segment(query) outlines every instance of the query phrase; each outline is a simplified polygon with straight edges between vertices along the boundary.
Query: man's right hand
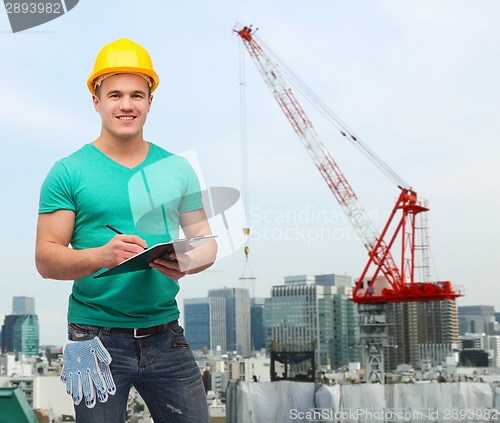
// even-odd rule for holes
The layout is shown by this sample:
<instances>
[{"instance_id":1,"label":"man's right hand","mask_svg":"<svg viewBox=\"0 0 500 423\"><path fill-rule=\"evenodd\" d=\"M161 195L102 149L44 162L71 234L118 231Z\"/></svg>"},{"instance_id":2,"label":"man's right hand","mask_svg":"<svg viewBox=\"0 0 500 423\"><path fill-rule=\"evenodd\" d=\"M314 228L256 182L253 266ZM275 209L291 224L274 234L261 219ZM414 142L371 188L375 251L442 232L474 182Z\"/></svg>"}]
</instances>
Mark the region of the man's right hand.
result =
<instances>
[{"instance_id":1,"label":"man's right hand","mask_svg":"<svg viewBox=\"0 0 500 423\"><path fill-rule=\"evenodd\" d=\"M147 246L146 241L139 237L134 235L128 235L124 234L122 235L117 235L111 239L108 243L100 248L100 254L103 261L102 268L110 268L114 267L133 256L143 251Z\"/></svg>"}]
</instances>

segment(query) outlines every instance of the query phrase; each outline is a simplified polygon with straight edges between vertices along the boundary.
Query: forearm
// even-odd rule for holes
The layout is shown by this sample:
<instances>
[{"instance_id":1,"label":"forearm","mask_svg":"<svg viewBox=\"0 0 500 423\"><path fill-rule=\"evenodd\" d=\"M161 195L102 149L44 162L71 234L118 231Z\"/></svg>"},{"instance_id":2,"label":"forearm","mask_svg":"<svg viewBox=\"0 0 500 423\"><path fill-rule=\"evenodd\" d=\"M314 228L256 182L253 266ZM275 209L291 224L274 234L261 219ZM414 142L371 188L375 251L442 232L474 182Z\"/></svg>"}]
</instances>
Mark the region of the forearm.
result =
<instances>
[{"instance_id":1,"label":"forearm","mask_svg":"<svg viewBox=\"0 0 500 423\"><path fill-rule=\"evenodd\" d=\"M35 255L36 267L41 276L46 279L65 280L72 280L82 278L91 274L102 268L101 260L99 260L99 248L93 248L82 250L75 250L66 246L50 242L46 242L43 246L37 246Z\"/></svg>"},{"instance_id":2,"label":"forearm","mask_svg":"<svg viewBox=\"0 0 500 423\"><path fill-rule=\"evenodd\" d=\"M144 250L146 243L143 239L133 235L125 235L121 234L114 237L105 245L97 247L79 250L75 250L68 247L66 243L50 241L39 240L36 245L36 250L35 257L37 268L42 277L59 280L65 280L78 279L90 275L103 268L111 268Z\"/></svg>"},{"instance_id":3,"label":"forearm","mask_svg":"<svg viewBox=\"0 0 500 423\"><path fill-rule=\"evenodd\" d=\"M99 249L75 250L69 247L74 228L75 214L72 210L61 209L50 213L42 213L38 215L37 233L35 249L35 262L38 271L43 278L61 280L72 280L81 278L89 275L101 268Z\"/></svg>"},{"instance_id":4,"label":"forearm","mask_svg":"<svg viewBox=\"0 0 500 423\"><path fill-rule=\"evenodd\" d=\"M187 272L189 274L193 274L198 273L212 266L215 261L218 248L215 239L204 244L185 254L190 257L190 261L189 268Z\"/></svg>"}]
</instances>

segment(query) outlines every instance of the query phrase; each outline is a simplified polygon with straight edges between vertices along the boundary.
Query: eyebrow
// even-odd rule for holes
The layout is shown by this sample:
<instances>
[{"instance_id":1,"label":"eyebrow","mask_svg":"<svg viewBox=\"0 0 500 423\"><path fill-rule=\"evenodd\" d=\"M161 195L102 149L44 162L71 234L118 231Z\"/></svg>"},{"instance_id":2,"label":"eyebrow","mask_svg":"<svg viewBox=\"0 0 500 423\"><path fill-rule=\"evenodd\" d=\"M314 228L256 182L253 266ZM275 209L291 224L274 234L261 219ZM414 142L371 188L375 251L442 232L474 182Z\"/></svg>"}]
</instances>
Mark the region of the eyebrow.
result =
<instances>
[{"instance_id":1,"label":"eyebrow","mask_svg":"<svg viewBox=\"0 0 500 423\"><path fill-rule=\"evenodd\" d=\"M107 91L106 95L118 94L122 95L124 92L120 90L112 90L108 92ZM135 91L131 92L132 95L137 94L141 94L145 96L146 96L146 92L142 90L133 90Z\"/></svg>"}]
</instances>

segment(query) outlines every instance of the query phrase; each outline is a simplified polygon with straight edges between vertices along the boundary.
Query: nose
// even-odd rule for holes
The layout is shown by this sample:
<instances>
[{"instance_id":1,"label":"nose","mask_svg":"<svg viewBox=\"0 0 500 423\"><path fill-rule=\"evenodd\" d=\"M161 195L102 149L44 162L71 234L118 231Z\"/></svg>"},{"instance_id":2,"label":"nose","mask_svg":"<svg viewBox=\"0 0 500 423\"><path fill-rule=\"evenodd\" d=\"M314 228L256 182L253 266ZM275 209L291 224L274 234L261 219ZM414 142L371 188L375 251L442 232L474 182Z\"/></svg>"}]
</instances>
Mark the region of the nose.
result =
<instances>
[{"instance_id":1,"label":"nose","mask_svg":"<svg viewBox=\"0 0 500 423\"><path fill-rule=\"evenodd\" d=\"M133 102L131 101L131 97L127 95L125 95L121 97L120 108L122 110L132 110L133 108Z\"/></svg>"}]
</instances>

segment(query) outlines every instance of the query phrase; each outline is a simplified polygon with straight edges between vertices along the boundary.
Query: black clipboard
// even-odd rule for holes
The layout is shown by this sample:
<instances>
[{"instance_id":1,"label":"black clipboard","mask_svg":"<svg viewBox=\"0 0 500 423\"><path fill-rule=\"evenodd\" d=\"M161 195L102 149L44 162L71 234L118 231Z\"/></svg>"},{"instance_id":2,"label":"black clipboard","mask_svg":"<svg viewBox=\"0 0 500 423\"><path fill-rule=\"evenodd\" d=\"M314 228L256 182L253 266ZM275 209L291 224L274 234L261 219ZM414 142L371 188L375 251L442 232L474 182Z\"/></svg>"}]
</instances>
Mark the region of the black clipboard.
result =
<instances>
[{"instance_id":1,"label":"black clipboard","mask_svg":"<svg viewBox=\"0 0 500 423\"><path fill-rule=\"evenodd\" d=\"M157 244L126 260L114 267L103 271L93 276L93 279L119 274L151 269L149 265L150 262L158 258L169 258L170 253L185 253L212 239L216 238L216 235L209 235L207 236L200 236L175 240L169 242Z\"/></svg>"}]
</instances>

